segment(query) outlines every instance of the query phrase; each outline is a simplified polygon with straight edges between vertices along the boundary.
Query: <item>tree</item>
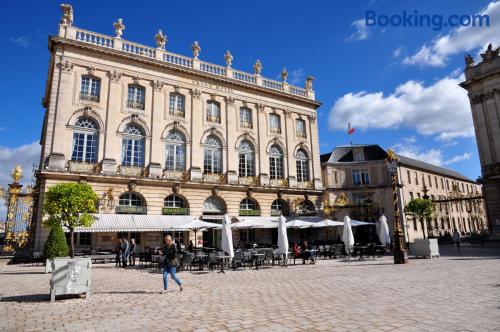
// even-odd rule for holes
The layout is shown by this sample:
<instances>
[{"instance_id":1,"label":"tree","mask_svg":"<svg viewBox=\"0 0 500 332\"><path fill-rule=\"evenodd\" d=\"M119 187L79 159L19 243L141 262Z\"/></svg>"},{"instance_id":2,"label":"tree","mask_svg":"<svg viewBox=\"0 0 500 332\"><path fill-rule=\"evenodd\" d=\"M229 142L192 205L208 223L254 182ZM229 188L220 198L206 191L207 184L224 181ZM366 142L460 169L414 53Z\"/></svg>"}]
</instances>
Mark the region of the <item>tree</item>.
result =
<instances>
[{"instance_id":1,"label":"tree","mask_svg":"<svg viewBox=\"0 0 500 332\"><path fill-rule=\"evenodd\" d=\"M405 213L411 215L415 219L419 219L421 225L424 238L426 238L424 228L424 220L428 220L431 217L434 210L434 203L427 199L418 198L410 200L405 207Z\"/></svg>"},{"instance_id":2,"label":"tree","mask_svg":"<svg viewBox=\"0 0 500 332\"><path fill-rule=\"evenodd\" d=\"M85 183L63 183L52 186L45 194L43 210L43 215L48 217L44 223L45 226L53 227L57 225L65 226L70 231L70 239L71 257L74 258L74 229L77 227L90 227L94 221L94 217L89 213L95 213L98 199L98 195L93 191L91 186Z\"/></svg>"},{"instance_id":3,"label":"tree","mask_svg":"<svg viewBox=\"0 0 500 332\"><path fill-rule=\"evenodd\" d=\"M45 258L52 259L58 257L66 257L69 251L64 232L62 228L61 224L57 224L52 227L49 235L44 247L43 253Z\"/></svg>"}]
</instances>

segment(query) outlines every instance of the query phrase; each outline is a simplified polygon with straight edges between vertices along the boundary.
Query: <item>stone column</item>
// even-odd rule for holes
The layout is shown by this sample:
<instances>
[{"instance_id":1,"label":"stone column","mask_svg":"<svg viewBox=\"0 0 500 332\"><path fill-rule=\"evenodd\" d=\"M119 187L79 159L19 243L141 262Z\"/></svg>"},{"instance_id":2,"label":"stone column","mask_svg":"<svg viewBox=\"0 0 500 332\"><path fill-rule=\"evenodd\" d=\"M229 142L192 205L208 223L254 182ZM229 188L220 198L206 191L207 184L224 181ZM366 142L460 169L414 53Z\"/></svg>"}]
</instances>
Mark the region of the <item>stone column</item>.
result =
<instances>
[{"instance_id":1,"label":"stone column","mask_svg":"<svg viewBox=\"0 0 500 332\"><path fill-rule=\"evenodd\" d=\"M235 105L234 98L228 97L226 100L225 110L226 128L227 154L227 177L228 183L233 184L238 184L238 153L235 148L238 132L236 129L238 125L237 121L238 115L237 107Z\"/></svg>"},{"instance_id":2,"label":"stone column","mask_svg":"<svg viewBox=\"0 0 500 332\"><path fill-rule=\"evenodd\" d=\"M106 135L104 151L104 156L102 162L101 172L106 175L116 175L116 165L120 162L121 154L121 145L120 138L117 134L120 114L120 106L122 103L121 97L122 85L121 81L122 75L119 71L113 70L108 73L109 81L109 91L105 124Z\"/></svg>"},{"instance_id":3,"label":"stone column","mask_svg":"<svg viewBox=\"0 0 500 332\"><path fill-rule=\"evenodd\" d=\"M161 139L163 121L161 121L164 102L163 83L159 81L151 82L153 87L152 92L151 126L150 157L149 170L149 177L156 178L162 178L162 166L165 161L161 159L165 154L161 152L165 150L164 144Z\"/></svg>"},{"instance_id":4,"label":"stone column","mask_svg":"<svg viewBox=\"0 0 500 332\"><path fill-rule=\"evenodd\" d=\"M194 181L202 181L203 159L203 150L199 147L203 132L203 104L201 98L201 92L197 89L193 89L195 90L191 90L191 136L192 140L191 147L191 158L190 179Z\"/></svg>"}]
</instances>

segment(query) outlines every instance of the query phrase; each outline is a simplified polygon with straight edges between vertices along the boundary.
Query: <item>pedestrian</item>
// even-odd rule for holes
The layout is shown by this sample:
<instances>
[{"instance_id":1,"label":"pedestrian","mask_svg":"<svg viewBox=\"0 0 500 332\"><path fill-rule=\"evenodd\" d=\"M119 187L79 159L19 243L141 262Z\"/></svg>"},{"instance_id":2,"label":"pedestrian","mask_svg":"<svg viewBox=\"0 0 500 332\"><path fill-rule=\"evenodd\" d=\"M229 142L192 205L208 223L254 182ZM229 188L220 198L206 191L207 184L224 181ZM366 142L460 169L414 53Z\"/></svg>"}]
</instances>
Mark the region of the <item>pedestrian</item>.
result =
<instances>
[{"instance_id":1,"label":"pedestrian","mask_svg":"<svg viewBox=\"0 0 500 332\"><path fill-rule=\"evenodd\" d=\"M132 238L130 243L129 258L129 266L135 266L136 249L136 245L135 240L136 239Z\"/></svg>"},{"instance_id":2,"label":"pedestrian","mask_svg":"<svg viewBox=\"0 0 500 332\"><path fill-rule=\"evenodd\" d=\"M164 247L162 251L160 251L160 255L164 257L164 266L163 279L164 289L162 293L166 293L168 290L168 274L171 274L171 279L175 281L180 288L180 291L183 291L183 286L180 280L176 277L177 257L178 254L176 245L174 244L170 235L164 235Z\"/></svg>"},{"instance_id":3,"label":"pedestrian","mask_svg":"<svg viewBox=\"0 0 500 332\"><path fill-rule=\"evenodd\" d=\"M189 252L193 252L194 248L194 245L192 240L191 239L189 243L188 250Z\"/></svg>"},{"instance_id":4,"label":"pedestrian","mask_svg":"<svg viewBox=\"0 0 500 332\"><path fill-rule=\"evenodd\" d=\"M116 253L115 260L115 267L117 268L122 266L121 257L121 237L118 237L115 246L115 255Z\"/></svg>"},{"instance_id":5,"label":"pedestrian","mask_svg":"<svg viewBox=\"0 0 500 332\"><path fill-rule=\"evenodd\" d=\"M453 233L453 241L455 244L457 248L457 250L460 250L461 238L461 234L456 228Z\"/></svg>"},{"instance_id":6,"label":"pedestrian","mask_svg":"<svg viewBox=\"0 0 500 332\"><path fill-rule=\"evenodd\" d=\"M128 241L124 236L121 240L121 248L122 260L123 268L126 268L127 266L127 261L130 249Z\"/></svg>"}]
</instances>

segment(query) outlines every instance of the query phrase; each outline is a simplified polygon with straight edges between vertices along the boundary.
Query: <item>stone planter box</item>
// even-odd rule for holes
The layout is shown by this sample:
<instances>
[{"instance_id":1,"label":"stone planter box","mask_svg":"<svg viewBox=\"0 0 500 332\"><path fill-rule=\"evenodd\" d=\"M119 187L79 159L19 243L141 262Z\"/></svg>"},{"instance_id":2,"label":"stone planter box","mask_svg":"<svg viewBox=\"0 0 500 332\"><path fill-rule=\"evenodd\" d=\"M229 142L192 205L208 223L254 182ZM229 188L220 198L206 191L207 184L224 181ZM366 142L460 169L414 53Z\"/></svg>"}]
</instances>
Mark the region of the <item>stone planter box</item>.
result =
<instances>
[{"instance_id":1,"label":"stone planter box","mask_svg":"<svg viewBox=\"0 0 500 332\"><path fill-rule=\"evenodd\" d=\"M436 239L416 239L415 242L410 244L410 253L418 257L422 257L431 259L433 257L440 257L438 244Z\"/></svg>"},{"instance_id":2,"label":"stone planter box","mask_svg":"<svg viewBox=\"0 0 500 332\"><path fill-rule=\"evenodd\" d=\"M64 258L62 259L55 259L51 261L52 269L52 276L50 282L50 294L51 302L55 302L55 297L59 295L68 295L72 294L76 295L86 293L86 299L90 298L91 275L91 268L92 264L90 258L78 258L68 259Z\"/></svg>"}]
</instances>

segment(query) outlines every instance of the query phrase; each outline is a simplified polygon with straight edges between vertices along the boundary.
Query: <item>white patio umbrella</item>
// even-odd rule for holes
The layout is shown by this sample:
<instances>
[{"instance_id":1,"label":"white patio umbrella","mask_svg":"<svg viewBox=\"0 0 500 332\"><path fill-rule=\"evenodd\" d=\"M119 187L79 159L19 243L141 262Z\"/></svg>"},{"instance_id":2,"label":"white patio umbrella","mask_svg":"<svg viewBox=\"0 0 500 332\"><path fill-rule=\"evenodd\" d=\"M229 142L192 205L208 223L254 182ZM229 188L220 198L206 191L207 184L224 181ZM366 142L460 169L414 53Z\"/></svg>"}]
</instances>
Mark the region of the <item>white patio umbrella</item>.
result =
<instances>
[{"instance_id":1,"label":"white patio umbrella","mask_svg":"<svg viewBox=\"0 0 500 332\"><path fill-rule=\"evenodd\" d=\"M226 213L222 222L222 241L221 246L223 251L232 259L234 256L233 242L232 235L231 225L231 221L228 215Z\"/></svg>"},{"instance_id":2,"label":"white patio umbrella","mask_svg":"<svg viewBox=\"0 0 500 332\"><path fill-rule=\"evenodd\" d=\"M351 225L351 219L347 216L345 216L344 219L343 234L342 239L344 243L346 251L349 255L350 258L350 250L354 245L354 238Z\"/></svg>"},{"instance_id":3,"label":"white patio umbrella","mask_svg":"<svg viewBox=\"0 0 500 332\"><path fill-rule=\"evenodd\" d=\"M294 219L286 223L286 227L291 228L297 229L308 228L313 226L313 223L311 222L306 221L298 219Z\"/></svg>"},{"instance_id":4,"label":"white patio umbrella","mask_svg":"<svg viewBox=\"0 0 500 332\"><path fill-rule=\"evenodd\" d=\"M207 222L200 220L196 219L183 225L181 228L185 230L191 230L195 232L195 248L197 245L197 231L205 229L214 228L219 228L222 226L219 224Z\"/></svg>"},{"instance_id":5,"label":"white patio umbrella","mask_svg":"<svg viewBox=\"0 0 500 332\"><path fill-rule=\"evenodd\" d=\"M284 216L280 215L278 225L278 253L288 255L289 246L287 233L287 229L286 220Z\"/></svg>"},{"instance_id":6,"label":"white patio umbrella","mask_svg":"<svg viewBox=\"0 0 500 332\"><path fill-rule=\"evenodd\" d=\"M391 242L387 220L384 214L379 219L378 236L381 243L381 244L386 245L390 244Z\"/></svg>"},{"instance_id":7,"label":"white patio umbrella","mask_svg":"<svg viewBox=\"0 0 500 332\"><path fill-rule=\"evenodd\" d=\"M344 224L343 222L331 220L332 219L324 219L320 221L313 223L312 227L315 228L328 227L343 226Z\"/></svg>"}]
</instances>

